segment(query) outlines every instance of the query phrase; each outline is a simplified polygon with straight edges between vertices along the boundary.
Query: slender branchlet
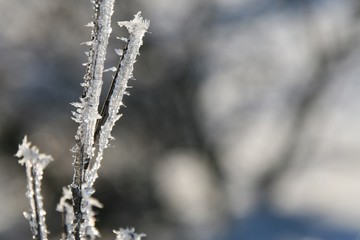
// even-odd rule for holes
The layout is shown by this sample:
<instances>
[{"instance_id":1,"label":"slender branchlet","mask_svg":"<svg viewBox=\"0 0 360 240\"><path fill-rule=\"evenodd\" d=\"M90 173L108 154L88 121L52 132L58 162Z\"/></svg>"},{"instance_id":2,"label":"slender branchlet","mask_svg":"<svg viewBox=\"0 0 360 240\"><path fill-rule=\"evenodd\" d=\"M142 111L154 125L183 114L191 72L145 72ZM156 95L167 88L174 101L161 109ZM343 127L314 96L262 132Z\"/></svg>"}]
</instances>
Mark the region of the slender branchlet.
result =
<instances>
[{"instance_id":1,"label":"slender branchlet","mask_svg":"<svg viewBox=\"0 0 360 240\"><path fill-rule=\"evenodd\" d=\"M53 159L50 155L40 154L38 148L35 146L31 146L31 142L28 142L26 135L19 147L18 151L15 155L20 158L19 162L21 165L25 165L26 170L27 182L27 189L26 196L28 197L30 204L30 210L24 213L25 218L29 221L31 230L33 235L33 239L42 240L47 240L47 229L46 225L45 218L46 213L43 207L43 198L41 194L41 183L43 175L43 170Z\"/></svg>"},{"instance_id":2,"label":"slender branchlet","mask_svg":"<svg viewBox=\"0 0 360 240\"><path fill-rule=\"evenodd\" d=\"M64 187L63 190L63 194L56 208L56 210L62 213L62 223L63 229L62 240L74 240L75 238L73 234L74 211L73 209L72 202L72 196L71 189L68 187Z\"/></svg>"},{"instance_id":3,"label":"slender branchlet","mask_svg":"<svg viewBox=\"0 0 360 240\"><path fill-rule=\"evenodd\" d=\"M83 86L84 90L80 102L72 104L78 109L74 113L74 119L79 125L76 136L76 144L73 149L74 155L74 172L73 181L71 187L73 203L74 217L73 234L76 240L84 239L92 239L99 234L94 226L92 207L89 200L94 191L93 186L103 155L104 150L107 146L112 128L120 116L118 112L122 102L123 95L126 94L127 82L132 76L133 66L136 60L143 37L150 23L143 20L139 13L135 16L134 20L127 22L121 22L119 26L126 26L130 34L126 50L122 55L112 85L100 116L99 111L99 100L103 83L104 64L106 56L106 51L111 30L111 17L113 12L114 0L97 0L93 1L95 13L95 21L88 24L92 28L91 41L84 43L90 46L90 50L87 54L88 58ZM99 141L99 146L96 152L95 141ZM90 165L92 169L88 169Z\"/></svg>"},{"instance_id":4,"label":"slender branchlet","mask_svg":"<svg viewBox=\"0 0 360 240\"><path fill-rule=\"evenodd\" d=\"M102 80L108 42L111 31L111 17L113 13L114 0L93 0L95 15L95 21L87 25L93 27L91 39L87 44L91 46L88 56L87 68L83 83L84 91L79 103L72 104L78 108L74 115L74 120L79 123L78 131L75 137L76 141L76 145L73 149L74 155L74 172L73 181L71 186L73 199L73 205L75 218L74 219L73 233L76 240L79 240L84 237L80 231L80 226L84 221L85 217L81 207L83 200L83 194L82 186L84 182L85 173L94 154L94 138L96 123L100 117L98 112L99 102L103 81Z\"/></svg>"}]
</instances>

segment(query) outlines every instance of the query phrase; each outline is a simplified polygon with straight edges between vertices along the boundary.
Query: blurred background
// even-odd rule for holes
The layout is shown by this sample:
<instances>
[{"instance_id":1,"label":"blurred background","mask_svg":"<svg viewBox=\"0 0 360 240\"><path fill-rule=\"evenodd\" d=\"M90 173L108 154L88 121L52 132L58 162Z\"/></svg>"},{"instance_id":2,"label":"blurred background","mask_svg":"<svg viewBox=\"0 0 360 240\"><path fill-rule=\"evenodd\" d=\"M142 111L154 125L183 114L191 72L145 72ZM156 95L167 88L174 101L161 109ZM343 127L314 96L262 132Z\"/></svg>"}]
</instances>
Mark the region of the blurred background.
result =
<instances>
[{"instance_id":1,"label":"blurred background","mask_svg":"<svg viewBox=\"0 0 360 240\"><path fill-rule=\"evenodd\" d=\"M160 0L117 0L106 67L115 66L118 57L113 51L123 44L114 38L127 34L116 25L117 21L131 20L137 11L141 10L144 17L151 20L150 33L146 35L134 73L137 80L132 82L131 96L124 99L126 107L121 110L124 115L117 124L113 134L116 139L106 153L97 183L95 196L105 205L98 213L98 226L104 239L115 239L111 229L129 226L147 234L150 240L359 240L360 223L360 0L195 0L172 1ZM25 171L14 156L24 135L43 152L52 155L56 160L46 168L43 187L50 239L61 239L61 215L55 211L63 187L72 181L72 158L69 149L75 144L74 137L78 125L70 119L73 108L69 103L78 101L82 90L80 86L85 70L81 64L87 60L84 52L87 48L79 43L90 40L90 29L83 26L93 19L90 1L0 0L0 205L0 239L31 239L31 232L22 212L30 207L25 197L26 185ZM109 86L111 74L106 72L104 88Z\"/></svg>"}]
</instances>

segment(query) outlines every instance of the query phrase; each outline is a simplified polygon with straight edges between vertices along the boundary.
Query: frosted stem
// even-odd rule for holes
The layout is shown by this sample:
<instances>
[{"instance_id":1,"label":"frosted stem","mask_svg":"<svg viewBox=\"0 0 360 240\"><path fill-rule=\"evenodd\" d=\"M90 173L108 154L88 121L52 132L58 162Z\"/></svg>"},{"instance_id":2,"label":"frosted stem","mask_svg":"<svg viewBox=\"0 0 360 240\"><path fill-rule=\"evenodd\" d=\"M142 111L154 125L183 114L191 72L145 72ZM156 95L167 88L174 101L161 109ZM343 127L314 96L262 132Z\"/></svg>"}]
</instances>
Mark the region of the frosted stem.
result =
<instances>
[{"instance_id":1,"label":"frosted stem","mask_svg":"<svg viewBox=\"0 0 360 240\"><path fill-rule=\"evenodd\" d=\"M112 83L106 100L102 112L102 117L100 122L101 128L99 135L99 148L96 159L92 168L87 176L87 182L90 187L92 187L97 177L97 172L100 167L101 162L105 148L107 148L109 140L112 139L111 133L112 129L116 122L121 116L118 111L123 104L122 101L124 94L127 94L128 82L133 76L133 70L137 55L139 55L139 49L143 42L142 40L149 26L149 20L143 20L139 11L135 16L133 20L124 22L119 22L119 27L125 26L128 30L130 35L119 64Z\"/></svg>"},{"instance_id":2,"label":"frosted stem","mask_svg":"<svg viewBox=\"0 0 360 240\"><path fill-rule=\"evenodd\" d=\"M57 206L56 210L62 213L62 221L63 229L62 240L74 240L73 229L74 213L73 208L71 202L72 198L72 194L70 188L68 187L64 187L63 190L63 194Z\"/></svg>"},{"instance_id":3,"label":"frosted stem","mask_svg":"<svg viewBox=\"0 0 360 240\"><path fill-rule=\"evenodd\" d=\"M83 89L83 93L78 103L72 103L77 109L73 114L73 118L79 125L75 138L76 144L72 150L74 154L74 174L71 186L74 219L72 225L67 229L72 229L71 236L74 236L75 240L91 239L95 239L99 234L95 227L95 220L91 205L90 198L94 191L93 187L104 151L111 137L111 131L116 121L121 117L118 113L121 105L123 96L126 92L128 79L132 78L133 66L136 61L136 57L139 53L139 49L142 44L142 39L149 26L149 21L142 19L139 12L132 21L119 23L120 26L124 26L128 29L130 36L122 55L113 80L108 96L102 109L101 116L99 113L99 102L103 81L104 65L109 36L111 32L111 17L113 13L114 0L93 0L95 15L95 21L86 25L92 28L91 41L84 43L90 46L90 50L87 54L88 58L86 65L86 72L84 76ZM97 152L96 150L95 141L99 144ZM88 169L90 165L92 169Z\"/></svg>"},{"instance_id":4,"label":"frosted stem","mask_svg":"<svg viewBox=\"0 0 360 240\"><path fill-rule=\"evenodd\" d=\"M28 197L30 204L30 210L24 213L25 218L29 221L30 227L33 234L33 239L43 240L47 240L47 230L45 218L46 213L43 207L43 199L41 193L41 182L43 174L43 170L53 158L50 155L40 154L38 149L35 145L31 147L31 143L27 141L27 137L25 136L21 145L19 145L19 149L15 156L22 158L18 161L21 165L25 165L26 170L27 182L27 191L26 196Z\"/></svg>"},{"instance_id":5,"label":"frosted stem","mask_svg":"<svg viewBox=\"0 0 360 240\"><path fill-rule=\"evenodd\" d=\"M95 22L89 25L93 27L92 35L89 44L91 47L88 56L87 68L83 83L84 91L79 103L75 103L77 110L74 114L74 120L79 123L77 134L75 137L77 143L73 150L75 154L73 182L71 186L72 190L74 214L75 215L73 231L76 240L79 240L85 237L80 231L82 222L84 222L84 214L80 208L83 203L82 188L84 181L84 177L89 163L93 157L94 151L94 138L96 123L100 117L98 112L100 95L103 82L102 80L108 42L111 31L111 17L113 13L114 0L94 0Z\"/></svg>"}]
</instances>

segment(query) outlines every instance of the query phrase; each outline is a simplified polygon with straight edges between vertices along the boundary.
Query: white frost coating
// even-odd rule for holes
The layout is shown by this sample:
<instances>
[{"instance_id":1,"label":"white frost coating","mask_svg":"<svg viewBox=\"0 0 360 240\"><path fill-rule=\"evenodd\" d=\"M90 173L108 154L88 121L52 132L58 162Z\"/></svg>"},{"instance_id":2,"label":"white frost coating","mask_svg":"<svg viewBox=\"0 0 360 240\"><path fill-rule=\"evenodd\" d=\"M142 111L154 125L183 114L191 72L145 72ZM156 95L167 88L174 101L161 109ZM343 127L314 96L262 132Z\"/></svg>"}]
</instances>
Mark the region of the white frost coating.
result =
<instances>
[{"instance_id":1,"label":"white frost coating","mask_svg":"<svg viewBox=\"0 0 360 240\"><path fill-rule=\"evenodd\" d=\"M117 230L113 230L113 231L116 235L116 240L141 240L141 238L147 236L144 234L139 234L135 233L135 232L134 228L128 229L129 228L124 229L120 228L117 232Z\"/></svg>"},{"instance_id":2,"label":"white frost coating","mask_svg":"<svg viewBox=\"0 0 360 240\"><path fill-rule=\"evenodd\" d=\"M38 148L35 146L31 146L31 143L27 141L27 136L25 136L22 143L19 147L18 151L15 156L22 158L18 161L21 165L25 165L26 170L27 182L27 189L26 196L28 197L30 204L30 212L24 212L25 218L29 221L31 230L33 234L33 238L36 239L47 240L47 229L45 221L45 217L46 213L43 207L43 199L41 195L41 182L44 168L54 159L50 155L40 154Z\"/></svg>"},{"instance_id":3,"label":"white frost coating","mask_svg":"<svg viewBox=\"0 0 360 240\"><path fill-rule=\"evenodd\" d=\"M149 26L149 21L144 19L140 16L141 12L138 12L131 21L120 22L118 23L120 27L125 26L128 30L130 34L127 49L124 53L117 76L115 79L115 85L109 101L108 114L106 121L102 127L100 133L98 153L92 169L90 170L87 178L89 186L92 187L97 177L97 171L99 168L103 155L104 149L108 147L109 140L112 139L111 133L112 129L116 122L121 116L118 111L123 104L122 101L124 94L129 94L126 92L128 80L133 77L133 70L137 55L139 55L139 49L143 42L142 40Z\"/></svg>"}]
</instances>

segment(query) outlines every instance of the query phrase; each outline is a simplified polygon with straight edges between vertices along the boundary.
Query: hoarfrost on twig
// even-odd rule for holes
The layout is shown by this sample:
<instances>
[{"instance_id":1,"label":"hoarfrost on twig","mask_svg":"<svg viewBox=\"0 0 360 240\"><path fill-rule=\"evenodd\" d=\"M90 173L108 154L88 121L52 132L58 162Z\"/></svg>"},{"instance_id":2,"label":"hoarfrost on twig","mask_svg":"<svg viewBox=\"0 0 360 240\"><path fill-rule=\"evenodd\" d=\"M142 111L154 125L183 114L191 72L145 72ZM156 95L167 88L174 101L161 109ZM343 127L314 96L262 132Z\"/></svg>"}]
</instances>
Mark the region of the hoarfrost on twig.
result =
<instances>
[{"instance_id":1,"label":"hoarfrost on twig","mask_svg":"<svg viewBox=\"0 0 360 240\"><path fill-rule=\"evenodd\" d=\"M125 49L115 49L115 53L121 57L118 66L109 68L104 70L108 41L111 31L111 19L115 0L92 0L94 11L94 20L84 26L92 28L91 40L81 43L91 48L85 52L88 61L82 65L86 66L84 81L81 85L84 89L79 101L71 104L77 109L73 113L72 119L79 124L75 137L76 144L71 150L74 154L74 172L72 184L63 188L63 194L56 209L63 214L63 240L93 240L101 235L95 227L95 216L94 207L102 208L102 204L91 196L96 192L93 187L105 148L107 148L112 137L111 132L114 125L121 116L119 110L121 106L125 106L122 101L124 95L129 95L126 89L131 88L127 85L129 79L133 79L133 70L142 40L149 26L149 21L142 18L139 11L132 20L118 23L120 27L125 26L130 34L128 38L118 38L126 43ZM30 210L24 213L25 218L29 221L34 239L47 240L47 230L45 222L45 211L43 207L43 199L41 195L41 182L44 169L52 159L51 155L40 154L37 146L32 146L25 136L15 156L20 157L19 163L26 166L27 184L27 190L26 194L30 202ZM101 114L99 114L99 104L103 81L103 74L106 70L115 72L109 92L102 108ZM133 229L121 229L115 232L117 240L140 240L145 234L136 234Z\"/></svg>"},{"instance_id":2,"label":"hoarfrost on twig","mask_svg":"<svg viewBox=\"0 0 360 240\"><path fill-rule=\"evenodd\" d=\"M41 183L43 175L43 169L54 159L49 155L39 153L39 149L35 146L31 146L31 142L27 141L27 136L25 136L22 143L19 146L18 152L14 155L20 158L19 163L24 166L24 164L26 169L27 183L27 189L26 196L28 197L30 204L30 210L24 213L25 218L29 221L30 227L33 234L33 239L43 240L47 240L47 229L46 225L45 218L46 213L43 207L43 199L41 193Z\"/></svg>"},{"instance_id":3,"label":"hoarfrost on twig","mask_svg":"<svg viewBox=\"0 0 360 240\"><path fill-rule=\"evenodd\" d=\"M116 53L120 56L120 62L118 67L114 67L104 70L104 65L108 40L111 31L111 17L113 12L114 0L94 0L95 20L86 26L93 27L91 41L83 43L90 46L90 51L87 52L88 60L86 64L86 73L82 84L83 92L79 102L71 104L77 108L73 113L73 120L80 124L75 137L76 143L72 150L74 154L74 174L73 181L71 185L74 220L72 226L65 229L72 229L72 234L76 240L80 240L84 237L94 239L100 234L95 227L95 215L92 209L94 201L91 197L94 191L93 185L98 175L97 174L103 155L104 149L108 147L108 142L112 139L111 132L116 121L120 118L119 109L123 105L122 100L123 96L130 94L126 91L128 80L133 78L133 66L139 53L139 49L142 44L142 39L149 26L149 21L144 19L140 16L140 12L136 14L133 20L124 22L119 22L120 27L125 26L128 30L130 34L129 38L121 38L127 42L125 48L121 51L116 49ZM101 114L99 114L99 103L101 91L103 83L103 72L107 71L115 71L114 79L102 109ZM98 141L98 145L94 144Z\"/></svg>"},{"instance_id":4,"label":"hoarfrost on twig","mask_svg":"<svg viewBox=\"0 0 360 240\"><path fill-rule=\"evenodd\" d=\"M85 227L81 226L86 218L86 213L81 212L81 205L83 204L82 187L84 181L85 173L94 154L95 149L94 144L94 135L97 122L101 116L98 114L99 100L103 83L102 79L107 49L108 41L111 31L111 17L113 13L114 0L93 0L95 17L95 21L91 24L92 28L90 51L88 53L88 61L86 73L84 77L83 89L83 93L79 103L72 104L78 109L74 113L74 120L80 124L75 137L77 146L73 148L74 152L74 174L73 181L71 186L73 198L74 214L75 218L74 220L73 233L76 240L82 239L80 229Z\"/></svg>"},{"instance_id":5,"label":"hoarfrost on twig","mask_svg":"<svg viewBox=\"0 0 360 240\"><path fill-rule=\"evenodd\" d=\"M97 171L100 167L100 164L103 157L104 149L108 147L109 140L112 139L111 133L112 129L116 122L121 116L118 111L123 104L122 101L124 95L129 94L126 92L128 81L133 75L134 64L135 64L137 55L139 55L139 49L143 42L143 38L149 26L149 20L144 20L141 16L141 12L138 12L131 21L120 22L118 23L120 27L125 26L130 34L127 45L123 52L122 58L117 71L114 77L107 99L108 101L104 105L102 114L103 116L99 140L99 147L96 159L92 168L86 178L89 185L92 187L97 177Z\"/></svg>"}]
</instances>

